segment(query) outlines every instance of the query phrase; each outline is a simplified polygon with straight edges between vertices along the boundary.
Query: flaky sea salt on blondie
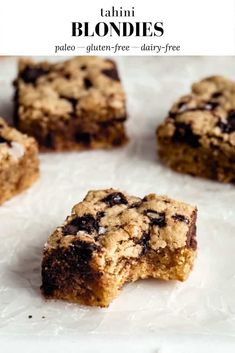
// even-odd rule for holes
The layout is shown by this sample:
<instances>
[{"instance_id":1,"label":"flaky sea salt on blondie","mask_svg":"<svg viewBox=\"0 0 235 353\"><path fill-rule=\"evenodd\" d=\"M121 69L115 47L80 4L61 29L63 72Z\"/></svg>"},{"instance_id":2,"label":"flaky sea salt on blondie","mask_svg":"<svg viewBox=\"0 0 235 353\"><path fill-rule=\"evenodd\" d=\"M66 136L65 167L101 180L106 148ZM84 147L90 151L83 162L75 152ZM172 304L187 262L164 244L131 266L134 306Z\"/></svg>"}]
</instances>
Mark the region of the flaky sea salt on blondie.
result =
<instances>
[{"instance_id":1,"label":"flaky sea salt on blondie","mask_svg":"<svg viewBox=\"0 0 235 353\"><path fill-rule=\"evenodd\" d=\"M39 169L38 150L36 141L32 138L27 136L8 126L6 122L0 117L0 204L29 187L39 176Z\"/></svg>"},{"instance_id":2,"label":"flaky sea salt on blondie","mask_svg":"<svg viewBox=\"0 0 235 353\"><path fill-rule=\"evenodd\" d=\"M164 280L177 280L184 281L188 276L192 268L196 254L196 223L197 209L191 205L162 196L151 194L143 198L134 197L113 189L90 191L83 201L74 206L71 214L66 220L49 238L44 249L42 265L42 291L46 298L63 299L69 301L89 305L105 307L117 296L124 283L151 277Z\"/></svg>"}]
</instances>

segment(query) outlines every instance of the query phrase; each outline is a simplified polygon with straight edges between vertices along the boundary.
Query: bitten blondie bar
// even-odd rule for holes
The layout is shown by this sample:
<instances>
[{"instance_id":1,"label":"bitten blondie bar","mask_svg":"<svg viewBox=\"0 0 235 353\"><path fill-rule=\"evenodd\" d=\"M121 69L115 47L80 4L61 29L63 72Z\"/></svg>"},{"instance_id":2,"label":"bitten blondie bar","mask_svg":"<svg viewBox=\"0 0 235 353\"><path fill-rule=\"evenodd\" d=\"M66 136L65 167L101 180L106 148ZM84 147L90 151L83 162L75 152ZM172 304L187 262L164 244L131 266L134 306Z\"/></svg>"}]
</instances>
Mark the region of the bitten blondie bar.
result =
<instances>
[{"instance_id":1,"label":"bitten blondie bar","mask_svg":"<svg viewBox=\"0 0 235 353\"><path fill-rule=\"evenodd\" d=\"M36 142L33 138L27 136L8 126L6 122L0 117L0 204L27 188L38 178L39 174L38 150Z\"/></svg>"},{"instance_id":2,"label":"bitten blondie bar","mask_svg":"<svg viewBox=\"0 0 235 353\"><path fill-rule=\"evenodd\" d=\"M167 197L151 194L143 198L134 197L113 189L106 190L90 191L83 201L74 206L71 214L60 228L59 226L45 244L42 266L42 291L46 298L62 299L88 305L106 307L117 295L125 283L151 277L164 280L186 280L193 265L196 254L196 223L197 209L185 203L174 200Z\"/></svg>"},{"instance_id":3,"label":"bitten blondie bar","mask_svg":"<svg viewBox=\"0 0 235 353\"><path fill-rule=\"evenodd\" d=\"M111 60L94 57L77 57L67 61L58 63L41 62L36 63L29 59L20 59L19 64L19 70L18 77L15 81L16 92L15 97L15 124L19 130L35 137L39 144L42 151L55 151L78 150L115 147L123 145L127 140L124 123L127 117L125 102L125 95L119 77L116 64Z\"/></svg>"},{"instance_id":4,"label":"bitten blondie bar","mask_svg":"<svg viewBox=\"0 0 235 353\"><path fill-rule=\"evenodd\" d=\"M159 155L164 162L173 169L179 172L214 179L223 182L235 182L235 82L229 80L218 76L213 76L192 85L192 93L179 99L172 107L167 118L157 130L157 134L159 149Z\"/></svg>"}]
</instances>

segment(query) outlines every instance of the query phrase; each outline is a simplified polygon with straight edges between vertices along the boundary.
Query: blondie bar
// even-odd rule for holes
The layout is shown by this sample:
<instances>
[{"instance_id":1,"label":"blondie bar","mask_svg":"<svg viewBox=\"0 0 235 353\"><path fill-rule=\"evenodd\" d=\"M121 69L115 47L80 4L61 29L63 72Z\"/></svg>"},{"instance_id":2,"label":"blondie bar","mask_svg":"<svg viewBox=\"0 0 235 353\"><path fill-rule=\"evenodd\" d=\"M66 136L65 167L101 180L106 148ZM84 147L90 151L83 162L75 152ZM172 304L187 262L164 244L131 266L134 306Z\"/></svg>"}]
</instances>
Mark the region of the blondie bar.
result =
<instances>
[{"instance_id":1,"label":"blondie bar","mask_svg":"<svg viewBox=\"0 0 235 353\"><path fill-rule=\"evenodd\" d=\"M192 93L181 98L172 107L165 121L157 128L157 134L159 153L162 160L170 167L178 172L190 174L217 180L223 182L235 182L235 82L229 80L218 76L213 76L192 85Z\"/></svg>"},{"instance_id":2,"label":"blondie bar","mask_svg":"<svg viewBox=\"0 0 235 353\"><path fill-rule=\"evenodd\" d=\"M35 137L39 144L42 151L53 151L78 150L115 147L123 145L127 140L124 123L127 117L125 102L125 95L120 80L116 65L112 60L95 57L77 57L67 61L58 63L42 62L36 63L29 59L20 59L19 64L19 70L18 77L15 81L15 125L19 130Z\"/></svg>"},{"instance_id":3,"label":"blondie bar","mask_svg":"<svg viewBox=\"0 0 235 353\"><path fill-rule=\"evenodd\" d=\"M0 117L0 204L29 187L39 176L39 171L38 150L36 141L32 138L27 136L8 126L6 122Z\"/></svg>"},{"instance_id":4,"label":"blondie bar","mask_svg":"<svg viewBox=\"0 0 235 353\"><path fill-rule=\"evenodd\" d=\"M66 220L62 226L58 227L50 237L45 245L42 264L42 292L46 298L62 299L88 305L106 307L118 294L124 283L151 277L164 280L186 280L192 268L196 254L196 221L197 211L196 207L162 196L151 194L143 198L134 197L113 189L106 190L90 191L83 201L74 206L71 214Z\"/></svg>"}]
</instances>

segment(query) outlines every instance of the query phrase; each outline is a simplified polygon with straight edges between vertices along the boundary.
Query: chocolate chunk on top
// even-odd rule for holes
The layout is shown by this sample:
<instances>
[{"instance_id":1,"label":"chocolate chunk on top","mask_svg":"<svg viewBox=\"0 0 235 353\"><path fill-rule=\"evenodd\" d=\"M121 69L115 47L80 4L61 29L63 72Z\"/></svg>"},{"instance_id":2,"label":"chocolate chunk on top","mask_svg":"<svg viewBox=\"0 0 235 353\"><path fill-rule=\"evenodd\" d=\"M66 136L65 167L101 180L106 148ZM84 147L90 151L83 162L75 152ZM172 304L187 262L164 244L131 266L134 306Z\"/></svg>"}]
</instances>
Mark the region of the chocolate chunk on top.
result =
<instances>
[{"instance_id":1,"label":"chocolate chunk on top","mask_svg":"<svg viewBox=\"0 0 235 353\"><path fill-rule=\"evenodd\" d=\"M126 198L122 193L118 192L115 192L108 195L108 196L102 199L102 202L105 202L110 207L112 207L116 205L124 204L124 205L128 204L128 202Z\"/></svg>"},{"instance_id":2,"label":"chocolate chunk on top","mask_svg":"<svg viewBox=\"0 0 235 353\"><path fill-rule=\"evenodd\" d=\"M64 226L63 231L64 235L75 235L80 231L84 231L88 233L89 234L91 234L99 229L99 225L96 219L90 214L86 214L83 216L74 218L70 223Z\"/></svg>"},{"instance_id":3,"label":"chocolate chunk on top","mask_svg":"<svg viewBox=\"0 0 235 353\"><path fill-rule=\"evenodd\" d=\"M219 76L213 76L192 85L192 93L180 98L178 103L176 102L171 109L169 115L174 121L167 120L168 125L175 126L175 141L182 141L182 139L193 147L198 146L198 140L194 136L204 136L207 138L219 138L224 136L218 136L218 130L215 130L216 125L220 127L222 133L231 133L235 131L235 82L229 80ZM172 133L172 129L168 129L168 134ZM196 126L197 133L194 132Z\"/></svg>"},{"instance_id":4,"label":"chocolate chunk on top","mask_svg":"<svg viewBox=\"0 0 235 353\"><path fill-rule=\"evenodd\" d=\"M115 81L120 81L120 80L117 70L114 68L110 68L112 69L103 69L102 72L104 75Z\"/></svg>"},{"instance_id":5,"label":"chocolate chunk on top","mask_svg":"<svg viewBox=\"0 0 235 353\"><path fill-rule=\"evenodd\" d=\"M35 84L36 82L40 77L45 75L48 74L48 70L44 69L41 67L33 67L27 66L20 74L20 78L22 78L25 83L30 83Z\"/></svg>"},{"instance_id":6,"label":"chocolate chunk on top","mask_svg":"<svg viewBox=\"0 0 235 353\"><path fill-rule=\"evenodd\" d=\"M148 250L150 237L150 233L148 233L144 232L140 241L140 245L141 244L143 248L142 249L142 255L146 254L147 250Z\"/></svg>"},{"instance_id":7,"label":"chocolate chunk on top","mask_svg":"<svg viewBox=\"0 0 235 353\"><path fill-rule=\"evenodd\" d=\"M0 136L0 143L5 143L9 145L12 143L7 139L2 136Z\"/></svg>"},{"instance_id":8,"label":"chocolate chunk on top","mask_svg":"<svg viewBox=\"0 0 235 353\"><path fill-rule=\"evenodd\" d=\"M132 202L134 203L130 205L129 208L137 208L141 206L142 202L142 200L138 200L140 201Z\"/></svg>"},{"instance_id":9,"label":"chocolate chunk on top","mask_svg":"<svg viewBox=\"0 0 235 353\"><path fill-rule=\"evenodd\" d=\"M194 134L192 130L190 125L183 123L177 123L175 126L175 131L173 136L172 137L172 141L176 143L181 142L181 143L185 143L189 145L194 148L196 148L200 146L199 137L198 135Z\"/></svg>"},{"instance_id":10,"label":"chocolate chunk on top","mask_svg":"<svg viewBox=\"0 0 235 353\"><path fill-rule=\"evenodd\" d=\"M195 224L191 224L193 225L191 226L187 235L187 238L186 245L188 248L192 248L194 250L198 249L197 248L196 231L196 226Z\"/></svg>"},{"instance_id":11,"label":"chocolate chunk on top","mask_svg":"<svg viewBox=\"0 0 235 353\"><path fill-rule=\"evenodd\" d=\"M185 216L180 214L176 214L172 216L173 219L177 221L184 222L184 223L189 224L189 219Z\"/></svg>"},{"instance_id":12,"label":"chocolate chunk on top","mask_svg":"<svg viewBox=\"0 0 235 353\"><path fill-rule=\"evenodd\" d=\"M217 91L213 93L211 98L213 99L214 97L214 99L218 98L222 96L222 92L221 91Z\"/></svg>"},{"instance_id":13,"label":"chocolate chunk on top","mask_svg":"<svg viewBox=\"0 0 235 353\"><path fill-rule=\"evenodd\" d=\"M84 85L86 89L88 89L92 87L93 85L90 79L88 78L84 78Z\"/></svg>"},{"instance_id":14,"label":"chocolate chunk on top","mask_svg":"<svg viewBox=\"0 0 235 353\"><path fill-rule=\"evenodd\" d=\"M226 133L231 133L235 131L235 109L234 111L230 111L228 116L226 120L222 121L223 120L219 120L218 125L223 132Z\"/></svg>"},{"instance_id":15,"label":"chocolate chunk on top","mask_svg":"<svg viewBox=\"0 0 235 353\"><path fill-rule=\"evenodd\" d=\"M148 209L143 213L150 219L151 223L151 225L156 225L161 228L166 226L165 213L166 212L158 212L154 210Z\"/></svg>"}]
</instances>

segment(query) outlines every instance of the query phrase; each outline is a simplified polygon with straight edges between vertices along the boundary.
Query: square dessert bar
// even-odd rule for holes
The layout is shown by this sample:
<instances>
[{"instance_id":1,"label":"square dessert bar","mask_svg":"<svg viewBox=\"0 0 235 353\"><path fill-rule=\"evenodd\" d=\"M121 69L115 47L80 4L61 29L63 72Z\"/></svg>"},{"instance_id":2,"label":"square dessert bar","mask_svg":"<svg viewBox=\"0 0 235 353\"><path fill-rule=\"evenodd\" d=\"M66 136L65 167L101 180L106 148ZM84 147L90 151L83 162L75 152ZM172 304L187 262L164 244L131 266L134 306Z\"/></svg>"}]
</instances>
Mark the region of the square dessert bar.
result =
<instances>
[{"instance_id":1,"label":"square dessert bar","mask_svg":"<svg viewBox=\"0 0 235 353\"><path fill-rule=\"evenodd\" d=\"M186 280L192 268L196 254L196 223L197 209L190 205L162 196L151 194L143 198L134 197L113 189L106 190L90 191L83 201L74 206L71 214L66 220L49 238L45 245L42 264L42 292L46 298L62 299L88 305L105 307L109 305L112 299L116 297L122 287L125 283L151 277L164 280Z\"/></svg>"},{"instance_id":2,"label":"square dessert bar","mask_svg":"<svg viewBox=\"0 0 235 353\"><path fill-rule=\"evenodd\" d=\"M18 129L36 138L41 150L48 151L82 150L86 149L105 148L120 146L127 142L124 124L127 117L125 102L125 95L119 77L116 65L113 61L96 57L77 57L67 61L58 63L41 62L36 63L29 59L20 59L18 77L14 82L16 90L15 95L15 124Z\"/></svg>"},{"instance_id":3,"label":"square dessert bar","mask_svg":"<svg viewBox=\"0 0 235 353\"><path fill-rule=\"evenodd\" d=\"M6 122L0 117L0 204L29 187L39 176L39 171L38 150L36 141L32 138L27 136L8 126Z\"/></svg>"},{"instance_id":4,"label":"square dessert bar","mask_svg":"<svg viewBox=\"0 0 235 353\"><path fill-rule=\"evenodd\" d=\"M178 172L190 174L217 180L223 182L235 182L235 82L229 80L218 76L213 76L192 85L192 93L181 98L174 104L164 122L157 128L157 135L160 158L170 167Z\"/></svg>"}]
</instances>

